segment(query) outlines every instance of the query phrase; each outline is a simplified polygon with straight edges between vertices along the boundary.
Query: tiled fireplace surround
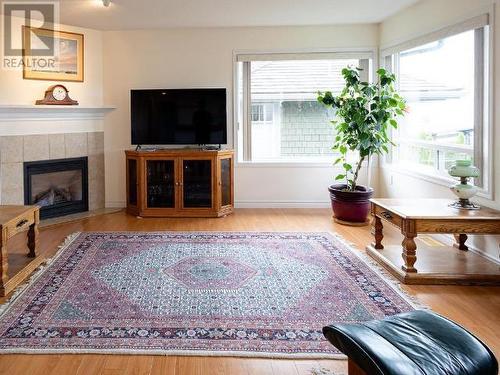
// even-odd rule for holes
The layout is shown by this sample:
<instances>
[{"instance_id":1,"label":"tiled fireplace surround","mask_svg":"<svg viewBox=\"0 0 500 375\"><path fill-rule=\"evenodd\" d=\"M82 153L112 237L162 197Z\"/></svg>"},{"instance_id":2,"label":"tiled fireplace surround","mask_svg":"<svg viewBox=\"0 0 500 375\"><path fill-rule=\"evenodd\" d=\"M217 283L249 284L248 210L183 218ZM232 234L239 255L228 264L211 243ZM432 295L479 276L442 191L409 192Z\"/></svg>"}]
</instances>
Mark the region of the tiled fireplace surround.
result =
<instances>
[{"instance_id":1,"label":"tiled fireplace surround","mask_svg":"<svg viewBox=\"0 0 500 375\"><path fill-rule=\"evenodd\" d=\"M88 177L89 199L89 210L96 210L104 207L104 194L105 189L104 180L104 134L101 130L94 132L25 135L0 136L0 204L24 204L23 167L23 162L70 158L88 156Z\"/></svg>"}]
</instances>

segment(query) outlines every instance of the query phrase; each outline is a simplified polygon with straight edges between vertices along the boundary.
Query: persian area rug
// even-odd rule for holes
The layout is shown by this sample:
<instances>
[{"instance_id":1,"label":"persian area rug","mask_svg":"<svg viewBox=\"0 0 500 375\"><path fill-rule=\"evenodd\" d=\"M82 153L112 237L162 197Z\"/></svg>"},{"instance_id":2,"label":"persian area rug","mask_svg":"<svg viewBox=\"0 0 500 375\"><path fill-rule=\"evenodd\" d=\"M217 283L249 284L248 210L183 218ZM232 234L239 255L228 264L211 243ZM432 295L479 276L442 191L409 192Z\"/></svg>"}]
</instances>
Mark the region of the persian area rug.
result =
<instances>
[{"instance_id":1,"label":"persian area rug","mask_svg":"<svg viewBox=\"0 0 500 375\"><path fill-rule=\"evenodd\" d=\"M48 266L33 278L28 286L6 305L0 319L0 353L105 353L250 356L284 358L332 358L340 355L322 336L322 327L333 322L359 322L412 310L412 304L398 289L387 282L340 239L325 233L157 232L87 232L75 236L64 245Z\"/></svg>"}]
</instances>

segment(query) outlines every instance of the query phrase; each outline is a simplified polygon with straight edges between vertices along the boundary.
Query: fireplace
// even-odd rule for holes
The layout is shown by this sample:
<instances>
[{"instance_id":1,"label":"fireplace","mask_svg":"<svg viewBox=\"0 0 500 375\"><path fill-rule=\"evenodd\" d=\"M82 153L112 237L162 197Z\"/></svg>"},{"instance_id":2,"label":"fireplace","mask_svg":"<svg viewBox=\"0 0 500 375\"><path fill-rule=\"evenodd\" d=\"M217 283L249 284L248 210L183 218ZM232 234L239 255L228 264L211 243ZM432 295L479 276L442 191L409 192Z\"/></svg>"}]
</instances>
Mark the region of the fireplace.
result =
<instances>
[{"instance_id":1,"label":"fireplace","mask_svg":"<svg viewBox=\"0 0 500 375\"><path fill-rule=\"evenodd\" d=\"M40 213L41 219L61 216L88 210L88 161L87 157L82 157L78 158L73 158L27 162L24 163L24 202L29 205L34 204L41 206Z\"/></svg>"}]
</instances>

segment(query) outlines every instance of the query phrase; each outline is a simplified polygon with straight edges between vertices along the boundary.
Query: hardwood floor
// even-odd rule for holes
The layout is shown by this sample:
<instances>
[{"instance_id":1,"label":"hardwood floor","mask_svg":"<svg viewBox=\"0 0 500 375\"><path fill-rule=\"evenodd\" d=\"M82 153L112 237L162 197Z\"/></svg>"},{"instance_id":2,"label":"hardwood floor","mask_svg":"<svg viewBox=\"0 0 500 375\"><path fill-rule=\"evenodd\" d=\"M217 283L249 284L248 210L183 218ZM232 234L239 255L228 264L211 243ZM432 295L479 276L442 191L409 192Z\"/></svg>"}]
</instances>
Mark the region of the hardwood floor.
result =
<instances>
[{"instance_id":1,"label":"hardwood floor","mask_svg":"<svg viewBox=\"0 0 500 375\"><path fill-rule=\"evenodd\" d=\"M346 362L326 360L284 360L212 357L95 355L1 355L0 360L0 374L27 374L34 375L69 374L90 375L94 374L113 375L123 374L166 375L218 374L222 375L285 374L295 375L310 374L313 368L322 367L346 373ZM48 256L54 253L57 247L67 235L77 231L151 231L174 230L199 231L324 231L337 232L362 250L372 240L368 227L348 227L333 223L328 209L237 209L234 215L218 219L190 219L186 218L164 219L141 219L127 215L123 212L93 217L79 221L47 227L40 230L40 251ZM479 337L500 357L500 288L494 287L460 286L403 286L405 290L435 311L448 317L463 325ZM25 253L25 240L22 234L9 242L9 251L16 253ZM388 229L386 238L398 240L396 232Z\"/></svg>"}]
</instances>

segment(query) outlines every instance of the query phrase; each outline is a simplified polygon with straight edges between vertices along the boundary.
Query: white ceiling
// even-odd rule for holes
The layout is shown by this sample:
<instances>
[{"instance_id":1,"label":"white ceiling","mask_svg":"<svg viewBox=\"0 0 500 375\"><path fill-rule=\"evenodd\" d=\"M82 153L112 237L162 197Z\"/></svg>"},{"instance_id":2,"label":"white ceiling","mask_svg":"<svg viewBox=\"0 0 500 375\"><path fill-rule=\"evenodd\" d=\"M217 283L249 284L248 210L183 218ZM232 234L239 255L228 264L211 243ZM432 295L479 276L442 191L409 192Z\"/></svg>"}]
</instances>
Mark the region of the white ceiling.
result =
<instances>
[{"instance_id":1,"label":"white ceiling","mask_svg":"<svg viewBox=\"0 0 500 375\"><path fill-rule=\"evenodd\" d=\"M101 0L60 0L61 23L103 30L145 29L152 28L183 27L220 27L243 26L316 25L363 23L379 22L406 7L417 2L419 0L113 0L109 7L104 7Z\"/></svg>"}]
</instances>

